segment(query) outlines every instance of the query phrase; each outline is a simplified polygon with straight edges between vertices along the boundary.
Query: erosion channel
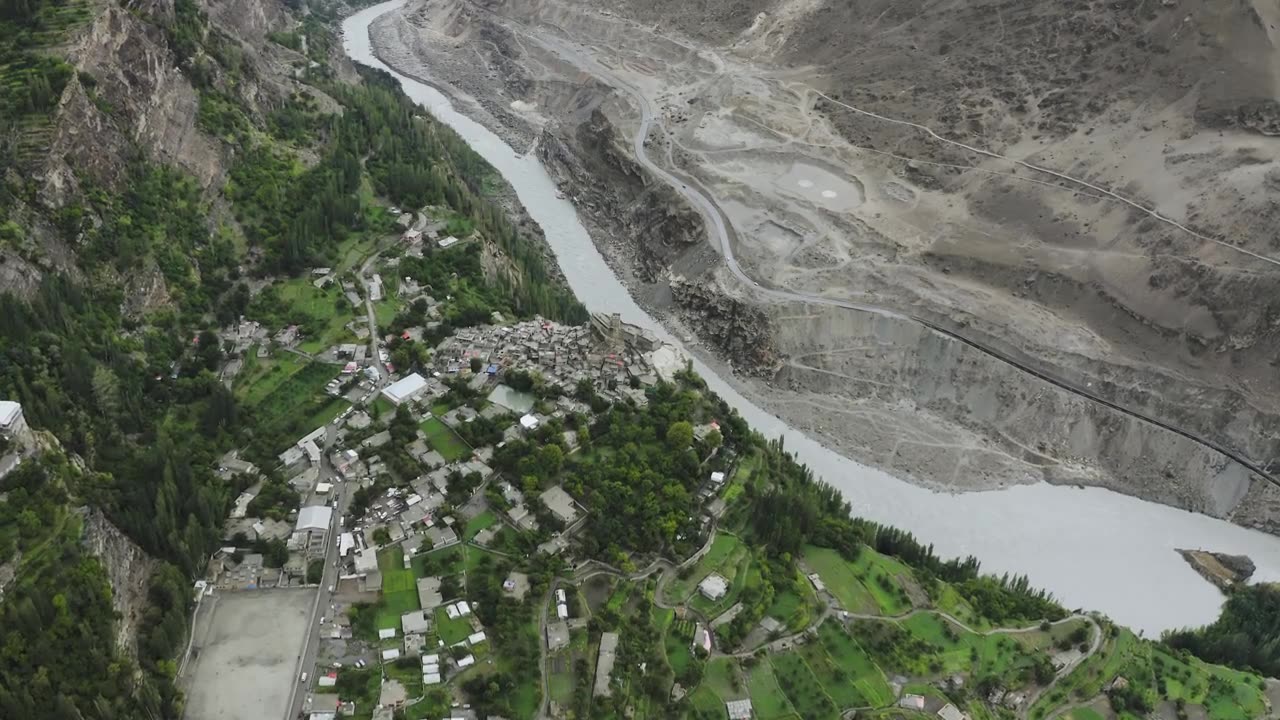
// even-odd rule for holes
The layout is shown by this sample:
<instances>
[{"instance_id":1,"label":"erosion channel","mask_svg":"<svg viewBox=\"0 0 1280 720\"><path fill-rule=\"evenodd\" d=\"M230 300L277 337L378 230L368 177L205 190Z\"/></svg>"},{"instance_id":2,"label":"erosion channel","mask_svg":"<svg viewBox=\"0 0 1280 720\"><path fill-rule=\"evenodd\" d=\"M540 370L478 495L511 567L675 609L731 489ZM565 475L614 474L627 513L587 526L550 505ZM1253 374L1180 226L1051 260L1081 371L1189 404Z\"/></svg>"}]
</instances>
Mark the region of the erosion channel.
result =
<instances>
[{"instance_id":1,"label":"erosion channel","mask_svg":"<svg viewBox=\"0 0 1280 720\"><path fill-rule=\"evenodd\" d=\"M762 409L742 395L759 398L759 388L739 378L696 344L683 343L692 351L695 369L760 432L785 438L787 448L846 495L859 515L908 529L945 554L978 556L987 571L1027 574L1033 583L1051 590L1068 607L1096 608L1123 623L1152 634L1163 629L1207 622L1217 615L1223 596L1187 566L1175 548L1199 548L1251 557L1258 565L1255 580L1280 580L1280 538L1201 515L1105 490L1044 483L1020 484L998 490L955 494L926 489L837 454ZM401 74L374 55L369 26L384 14L402 12L406 0L393 0L355 14L344 22L344 46L352 60L393 72L409 96L454 129L507 178L543 230L574 291L590 310L621 313L625 320L651 329L668 341L681 344L668 329L640 308L598 250L571 202L563 198L537 156L517 152L487 126L458 111L448 97L421 80L430 68L403 68L420 79ZM829 197L813 187L827 179L821 167L781 167L773 181L800 189L795 192L832 202L855 202L854 198ZM865 323L866 333L905 332L869 316ZM1202 463L1206 473L1215 465L1190 453L1182 460ZM697 294L699 288L676 285L672 291ZM553 163L555 147L545 147L541 154ZM828 317L818 322L851 322ZM688 222L677 215L670 222Z\"/></svg>"}]
</instances>

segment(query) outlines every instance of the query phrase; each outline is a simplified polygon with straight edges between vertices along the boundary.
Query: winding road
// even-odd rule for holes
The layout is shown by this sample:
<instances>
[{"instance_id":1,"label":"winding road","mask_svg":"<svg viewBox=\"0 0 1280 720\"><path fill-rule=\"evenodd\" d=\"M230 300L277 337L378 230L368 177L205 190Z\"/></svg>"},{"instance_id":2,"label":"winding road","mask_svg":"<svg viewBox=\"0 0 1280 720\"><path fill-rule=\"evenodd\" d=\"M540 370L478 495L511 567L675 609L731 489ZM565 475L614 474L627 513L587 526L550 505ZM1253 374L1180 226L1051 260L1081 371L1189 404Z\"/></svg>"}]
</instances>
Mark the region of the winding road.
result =
<instances>
[{"instance_id":1,"label":"winding road","mask_svg":"<svg viewBox=\"0 0 1280 720\"><path fill-rule=\"evenodd\" d=\"M641 166L682 195L704 218L729 271L737 280L759 296L782 302L796 302L858 311L919 324L938 334L966 345L998 361L1065 391L1136 419L1174 433L1223 455L1280 488L1280 478L1238 451L1215 440L1157 418L1142 411L1108 399L1072 381L977 339L969 337L929 319L882 306L769 287L755 280L743 270L734 253L730 224L706 191L700 188L695 180L679 177L651 160L645 146L652 127L662 128L645 93L569 42L547 37L514 20L473 5L477 9L599 80L626 93L633 99L641 114L641 119L632 143L633 155ZM1278 265L1278 261L1198 233L1116 193L1062 173L949 140L924 126L878 115L830 98L814 89L817 95L842 107L883 121L911 126L942 142L958 146L985 156L1006 160L1101 193L1197 237Z\"/></svg>"}]
</instances>

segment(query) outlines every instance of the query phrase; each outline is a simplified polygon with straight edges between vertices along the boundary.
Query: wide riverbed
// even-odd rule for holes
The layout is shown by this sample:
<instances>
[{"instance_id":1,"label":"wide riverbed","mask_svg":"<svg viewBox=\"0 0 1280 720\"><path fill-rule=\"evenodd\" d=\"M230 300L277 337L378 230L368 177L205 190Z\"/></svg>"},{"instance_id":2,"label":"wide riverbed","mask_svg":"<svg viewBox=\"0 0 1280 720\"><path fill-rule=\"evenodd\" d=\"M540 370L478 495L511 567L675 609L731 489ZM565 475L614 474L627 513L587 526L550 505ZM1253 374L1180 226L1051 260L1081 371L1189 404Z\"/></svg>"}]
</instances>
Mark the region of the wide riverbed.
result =
<instances>
[{"instance_id":1,"label":"wide riverbed","mask_svg":"<svg viewBox=\"0 0 1280 720\"><path fill-rule=\"evenodd\" d=\"M1211 622L1224 600L1217 590L1191 570L1174 548L1198 548L1249 555L1258 565L1257 579L1280 581L1280 538L1241 528L1222 521L1098 489L1081 489L1040 484L999 491L953 495L931 492L833 453L746 400L705 364L695 359L694 365L709 385L755 427L769 436L785 436L786 447L851 501L858 515L910 530L945 556L974 554L987 572L1026 574L1035 585L1048 589L1069 608L1095 609L1150 636L1165 629ZM625 320L652 329L673 345L680 343L637 305L601 257L570 202L557 197L556 187L536 158L520 156L487 128L455 111L448 97L431 87L398 74L374 57L367 28L376 17L404 6L406 0L392 0L357 13L343 22L345 52L355 61L392 72L410 97L460 134L509 181L532 217L540 224L575 294L591 311L620 312Z\"/></svg>"}]
</instances>

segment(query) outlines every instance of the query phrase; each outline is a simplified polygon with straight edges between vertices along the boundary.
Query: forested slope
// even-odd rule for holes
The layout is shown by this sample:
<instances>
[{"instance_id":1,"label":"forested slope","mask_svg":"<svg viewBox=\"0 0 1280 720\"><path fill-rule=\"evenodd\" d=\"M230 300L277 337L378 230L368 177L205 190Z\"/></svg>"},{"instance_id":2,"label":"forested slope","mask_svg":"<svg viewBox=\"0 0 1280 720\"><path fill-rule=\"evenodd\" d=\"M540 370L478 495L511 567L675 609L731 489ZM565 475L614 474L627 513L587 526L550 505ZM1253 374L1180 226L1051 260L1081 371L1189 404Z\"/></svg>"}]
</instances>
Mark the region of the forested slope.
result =
<instances>
[{"instance_id":1,"label":"forested slope","mask_svg":"<svg viewBox=\"0 0 1280 720\"><path fill-rule=\"evenodd\" d=\"M337 7L270 2L211 6L187 0L134 4L47 0L1 0L0 5L0 324L0 398L20 402L33 432L24 464L0 482L0 718L179 718L183 701L174 687L175 657L185 644L193 580L218 542L230 499L241 490L213 473L222 452L251 443L256 420L215 374L224 358L215 331L244 314L258 283L332 262L344 240L392 229L384 205L441 205L478 230L505 260L507 272L494 275L486 304L510 313L582 320L585 312L548 269L541 245L484 192L491 170L450 131L423 117L386 77L357 71L341 59L330 25ZM82 541L85 513L94 508L160 563L150 579L135 648L118 646L107 559L93 555Z\"/></svg>"}]
</instances>

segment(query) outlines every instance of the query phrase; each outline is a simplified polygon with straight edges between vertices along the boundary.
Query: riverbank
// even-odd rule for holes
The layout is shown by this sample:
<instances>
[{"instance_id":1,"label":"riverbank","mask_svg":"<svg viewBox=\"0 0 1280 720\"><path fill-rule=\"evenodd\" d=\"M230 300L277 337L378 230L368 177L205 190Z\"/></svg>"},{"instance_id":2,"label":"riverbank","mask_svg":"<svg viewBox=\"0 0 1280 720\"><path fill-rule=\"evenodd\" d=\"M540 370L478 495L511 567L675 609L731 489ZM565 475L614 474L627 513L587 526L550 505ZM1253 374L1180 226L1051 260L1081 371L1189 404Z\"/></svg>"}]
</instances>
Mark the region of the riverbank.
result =
<instances>
[{"instance_id":1,"label":"riverbank","mask_svg":"<svg viewBox=\"0 0 1280 720\"><path fill-rule=\"evenodd\" d=\"M646 242L635 237L634 225L661 225L667 208L681 205L678 196L661 198L665 207L637 207L636 197L663 183L647 179L634 188L626 188L627 180L641 177L641 168L630 168L617 183L626 191L621 193L580 165L579 156L558 133L541 126L549 121L532 106L523 113L511 111L490 91L493 81L482 64L459 62L460 53L452 46L436 47L423 39L444 40L419 28L427 11L412 8L385 14L370 24L370 50L377 59L400 74L445 94L469 117L513 147L535 147L549 175L576 210L598 252L635 302L744 396L844 456L885 467L926 490L943 493L997 490L1038 480L1017 468L996 472L983 472L990 462L972 461L970 473L957 473L951 468L939 468L935 448L896 442L888 465L883 454L831 415L819 396L760 375L737 354L704 339L695 328L707 303L702 297L692 312L672 301L671 276L697 278L699 290L718 302L733 302L737 282L729 273L715 269L723 260L703 239L706 230L701 225L665 232L660 242L683 247L662 260L671 260L672 273L646 277L642 260ZM893 408L898 421L907 427L904 435L937 436L937 421L907 404ZM577 90L577 98L589 108L608 101L613 90L604 85ZM772 331L761 323L741 344L768 344ZM971 437L952 442L985 454L979 438ZM612 166L629 162L613 147L601 149L611 155L606 164ZM603 127L601 134L623 134L623 128ZM714 283L698 277L709 271L718 275ZM690 240L675 243L669 239L680 232ZM581 99L591 93L592 101Z\"/></svg>"},{"instance_id":2,"label":"riverbank","mask_svg":"<svg viewBox=\"0 0 1280 720\"><path fill-rule=\"evenodd\" d=\"M754 404L721 376L722 364L704 362L695 352L694 367L714 390L765 436L783 438L787 449L846 496L857 515L910 530L945 556L975 555L987 572L1026 574L1032 583L1053 592L1067 607L1096 608L1120 622L1149 633L1212 621L1221 606L1223 598L1176 554L1176 547L1201 547L1254 557L1259 563L1258 580L1280 580L1280 539L1206 517L1103 490L1036 484L995 492L952 495L934 493L838 455ZM510 182L552 246L573 291L591 311L620 312L625 320L650 329L669 342L684 344L638 306L606 264L574 209L536 159L513 150L483 124L454 109L448 98L436 90L403 76L399 78L406 93L459 133ZM346 50L355 60L386 69L370 48L368 26L374 18L403 6L403 0L393 0L355 15L344 23Z\"/></svg>"}]
</instances>

